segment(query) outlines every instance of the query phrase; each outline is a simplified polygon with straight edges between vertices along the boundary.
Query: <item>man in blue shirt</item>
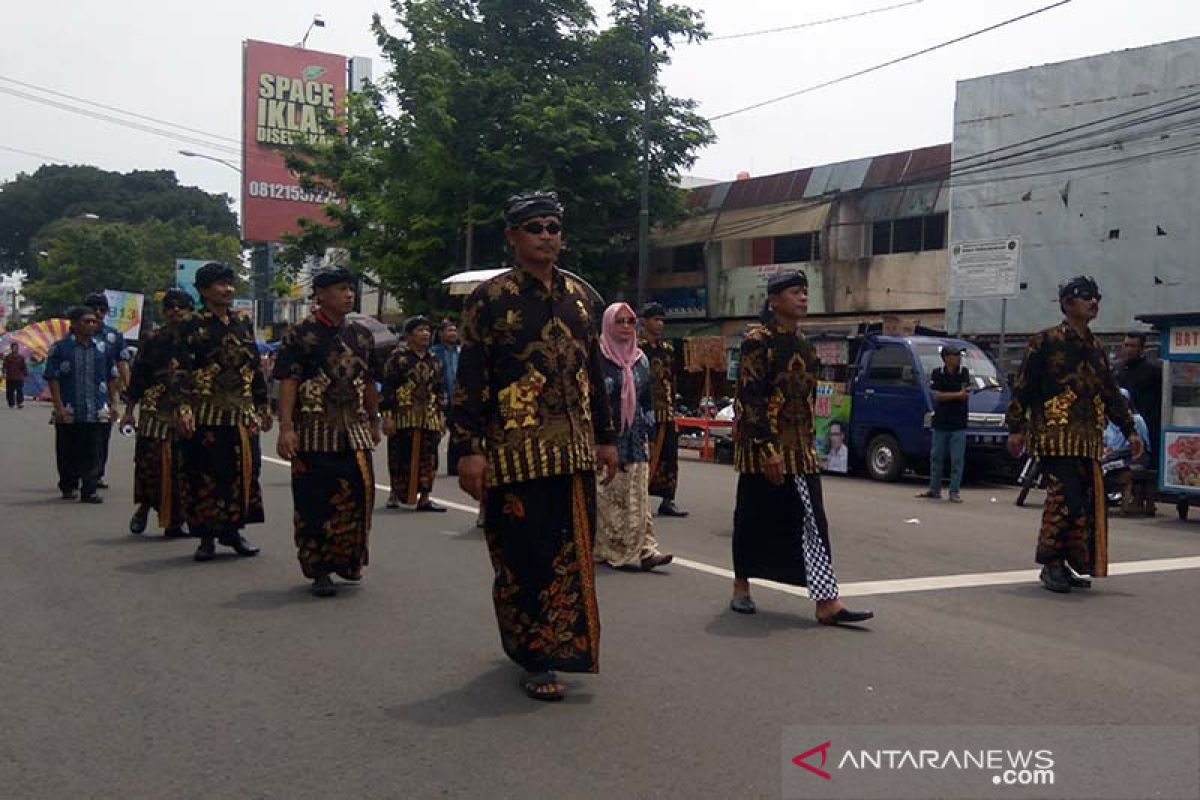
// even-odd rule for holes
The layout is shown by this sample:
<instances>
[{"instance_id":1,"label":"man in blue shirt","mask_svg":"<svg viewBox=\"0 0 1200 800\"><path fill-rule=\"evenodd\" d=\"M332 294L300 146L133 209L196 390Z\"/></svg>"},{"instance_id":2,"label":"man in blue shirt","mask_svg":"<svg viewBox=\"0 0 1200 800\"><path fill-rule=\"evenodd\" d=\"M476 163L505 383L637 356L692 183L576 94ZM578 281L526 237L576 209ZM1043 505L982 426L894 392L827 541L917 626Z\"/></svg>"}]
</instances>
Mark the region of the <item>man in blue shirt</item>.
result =
<instances>
[{"instance_id":1,"label":"man in blue shirt","mask_svg":"<svg viewBox=\"0 0 1200 800\"><path fill-rule=\"evenodd\" d=\"M54 407L55 441L60 490L64 499L73 499L79 489L81 503L102 503L97 491L102 467L100 458L102 442L107 440L118 397L118 375L115 358L107 344L96 337L99 321L95 311L85 306L74 306L67 312L72 334L52 345L47 357L45 371Z\"/></svg>"},{"instance_id":2,"label":"man in blue shirt","mask_svg":"<svg viewBox=\"0 0 1200 800\"><path fill-rule=\"evenodd\" d=\"M440 341L430 348L430 352L441 362L446 390L446 406L445 410L448 420L451 410L454 387L461 347L457 325L451 319L444 319L440 326ZM457 476L457 459L462 455L451 441L447 446L448 475Z\"/></svg>"},{"instance_id":3,"label":"man in blue shirt","mask_svg":"<svg viewBox=\"0 0 1200 800\"><path fill-rule=\"evenodd\" d=\"M95 338L103 343L115 361L119 379L119 391L123 392L128 388L131 374L129 352L123 333L111 325L106 324L105 319L109 312L109 302L104 292L96 292L85 297L84 305L91 308L95 313L99 322ZM100 460L100 473L99 488L108 488L104 480L112 428L111 423L101 445ZM117 421L115 413L112 422Z\"/></svg>"}]
</instances>

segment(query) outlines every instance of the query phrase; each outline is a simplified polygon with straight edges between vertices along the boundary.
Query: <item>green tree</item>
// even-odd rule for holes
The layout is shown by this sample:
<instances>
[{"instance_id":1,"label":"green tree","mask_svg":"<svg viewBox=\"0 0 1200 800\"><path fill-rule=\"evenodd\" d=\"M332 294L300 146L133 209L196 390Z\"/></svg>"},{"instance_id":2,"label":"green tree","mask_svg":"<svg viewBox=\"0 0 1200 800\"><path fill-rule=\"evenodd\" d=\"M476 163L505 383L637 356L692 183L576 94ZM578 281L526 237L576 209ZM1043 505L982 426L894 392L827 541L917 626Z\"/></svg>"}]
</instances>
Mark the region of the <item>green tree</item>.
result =
<instances>
[{"instance_id":1,"label":"green tree","mask_svg":"<svg viewBox=\"0 0 1200 800\"><path fill-rule=\"evenodd\" d=\"M39 253L40 276L25 286L24 293L38 308L38 318L61 316L68 306L77 304L89 293L106 289L114 289L144 293L147 299L144 316L157 322L159 315L154 299L156 294L175 284L175 257L207 258L237 265L240 259L240 241L235 236L210 232L200 225L190 225L179 219L167 222L154 219L135 224L75 218L56 221L45 227L31 243Z\"/></svg>"},{"instance_id":2,"label":"green tree","mask_svg":"<svg viewBox=\"0 0 1200 800\"><path fill-rule=\"evenodd\" d=\"M230 207L232 199L225 195L213 195L195 187L180 186L173 171L135 171L125 174L106 171L90 166L54 166L42 166L34 174L24 174L0 186L0 273L23 268L31 278L36 278L40 267L37 250L29 245L45 227L61 219L78 218L85 214L97 216L103 221L136 224L152 220L198 226L213 233L238 236L237 220Z\"/></svg>"},{"instance_id":3,"label":"green tree","mask_svg":"<svg viewBox=\"0 0 1200 800\"><path fill-rule=\"evenodd\" d=\"M556 189L566 208L567 246L561 262L608 292L624 287L636 257L643 71L641 5L631 0L613 2L611 24L600 32L586 0L394 0L392 6L401 35L391 33L377 14L373 28L389 65L380 85L351 100L344 120L345 139L321 149L310 149L290 161L311 187L328 189L345 200L330 210L334 225L305 222L287 257L293 264L332 245L346 247L412 310L426 310L440 300L439 278L466 266L497 265L506 257L499 210L507 195L529 189ZM668 96L657 78L675 43L706 36L699 15L686 7L654 3L651 153L652 221L670 222L684 212L677 176L714 137L691 101Z\"/></svg>"}]
</instances>

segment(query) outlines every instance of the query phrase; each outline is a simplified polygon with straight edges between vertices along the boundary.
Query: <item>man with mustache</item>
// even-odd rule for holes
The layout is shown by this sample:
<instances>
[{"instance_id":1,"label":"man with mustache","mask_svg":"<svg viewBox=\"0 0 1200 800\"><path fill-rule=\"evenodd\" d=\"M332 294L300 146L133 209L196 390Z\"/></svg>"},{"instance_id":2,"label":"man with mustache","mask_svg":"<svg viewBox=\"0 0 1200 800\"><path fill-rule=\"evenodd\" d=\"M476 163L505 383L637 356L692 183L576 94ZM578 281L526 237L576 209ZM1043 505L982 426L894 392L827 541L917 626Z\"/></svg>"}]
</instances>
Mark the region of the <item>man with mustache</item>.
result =
<instances>
[{"instance_id":1,"label":"man with mustache","mask_svg":"<svg viewBox=\"0 0 1200 800\"><path fill-rule=\"evenodd\" d=\"M240 533L244 525L265 522L259 476L261 465L259 431L269 431L272 423L267 390L251 323L232 311L236 275L229 266L211 261L196 271L195 284L203 301L202 308L180 327L178 354L179 368L174 382L177 408L176 425L184 446L186 517L191 533L201 538L194 560L208 561L215 557L215 542L232 548L241 556L255 556L260 551Z\"/></svg>"},{"instance_id":2,"label":"man with mustache","mask_svg":"<svg viewBox=\"0 0 1200 800\"><path fill-rule=\"evenodd\" d=\"M1047 490L1035 561L1043 566L1039 579L1047 590L1063 594L1075 588L1090 588L1092 582L1080 575L1106 576L1108 567L1107 514L1100 463L1106 419L1111 419L1129 441L1134 460L1140 458L1144 449L1127 402L1120 393L1103 346L1088 326L1098 314L1102 294L1091 276L1076 276L1059 288L1059 300L1064 319L1059 325L1037 333L1029 341L1007 413L1009 453L1016 457L1025 451L1042 461Z\"/></svg>"},{"instance_id":3,"label":"man with mustache","mask_svg":"<svg viewBox=\"0 0 1200 800\"><path fill-rule=\"evenodd\" d=\"M469 296L464 309L463 341L452 408L452 436L465 455L459 461L459 482L466 492L485 502L484 527L494 571L493 598L504 651L523 669L520 686L534 700L560 700L567 690L554 671L597 672L599 629L592 558L597 479L610 483L618 468L612 413L605 390L599 343L590 298L582 283L555 265L562 246L563 209L554 193L531 193L511 197L505 207L506 238L514 257L514 268L483 283Z\"/></svg>"}]
</instances>

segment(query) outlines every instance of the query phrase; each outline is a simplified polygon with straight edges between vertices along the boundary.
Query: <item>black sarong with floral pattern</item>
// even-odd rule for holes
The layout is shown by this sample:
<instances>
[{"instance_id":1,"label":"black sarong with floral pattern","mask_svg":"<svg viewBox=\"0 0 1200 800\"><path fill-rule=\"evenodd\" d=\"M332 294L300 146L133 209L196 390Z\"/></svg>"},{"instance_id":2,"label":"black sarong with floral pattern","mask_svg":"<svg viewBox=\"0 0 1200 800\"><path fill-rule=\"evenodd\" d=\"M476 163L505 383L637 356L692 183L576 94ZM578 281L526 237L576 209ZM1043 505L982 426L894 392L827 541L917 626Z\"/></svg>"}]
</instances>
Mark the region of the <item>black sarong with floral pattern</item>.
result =
<instances>
[{"instance_id":1,"label":"black sarong with floral pattern","mask_svg":"<svg viewBox=\"0 0 1200 800\"><path fill-rule=\"evenodd\" d=\"M586 472L498 486L488 491L486 501L486 538L495 575L493 596L503 647L508 657L528 671L598 672L599 620L595 594L592 540L596 517L594 473Z\"/></svg>"},{"instance_id":2,"label":"black sarong with floral pattern","mask_svg":"<svg viewBox=\"0 0 1200 800\"><path fill-rule=\"evenodd\" d=\"M406 428L389 437L387 441L387 455L391 489L394 497L401 502L410 505L416 504L421 493L431 492L438 467L438 451L441 432L417 428Z\"/></svg>"},{"instance_id":3,"label":"black sarong with floral pattern","mask_svg":"<svg viewBox=\"0 0 1200 800\"><path fill-rule=\"evenodd\" d=\"M261 457L258 435L242 425L199 425L191 439L184 439L181 444L186 479L183 484L187 522L193 535L201 537L217 537L230 535L248 524L261 523L265 520L262 496L259 480Z\"/></svg>"},{"instance_id":4,"label":"black sarong with floral pattern","mask_svg":"<svg viewBox=\"0 0 1200 800\"><path fill-rule=\"evenodd\" d=\"M374 477L371 453L365 449L333 453L301 452L292 458L292 487L295 511L294 535L300 564L305 577L311 579L335 573L344 578L356 578L368 561L368 542L374 496Z\"/></svg>"},{"instance_id":5,"label":"black sarong with floral pattern","mask_svg":"<svg viewBox=\"0 0 1200 800\"><path fill-rule=\"evenodd\" d=\"M184 521L184 513L181 488L182 473L179 467L180 456L178 443L173 437L159 438L138 435L135 442L134 501L137 505L152 508L157 512L159 527L166 529L181 527Z\"/></svg>"}]
</instances>

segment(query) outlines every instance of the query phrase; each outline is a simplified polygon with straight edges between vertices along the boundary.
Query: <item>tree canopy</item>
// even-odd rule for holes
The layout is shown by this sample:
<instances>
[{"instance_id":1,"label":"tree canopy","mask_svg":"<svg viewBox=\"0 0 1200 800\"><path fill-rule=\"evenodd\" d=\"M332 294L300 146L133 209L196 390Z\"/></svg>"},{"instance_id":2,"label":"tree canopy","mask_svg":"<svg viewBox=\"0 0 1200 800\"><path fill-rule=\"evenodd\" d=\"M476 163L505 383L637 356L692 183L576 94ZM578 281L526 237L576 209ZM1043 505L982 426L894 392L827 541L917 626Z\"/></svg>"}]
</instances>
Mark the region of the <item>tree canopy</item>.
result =
<instances>
[{"instance_id":1,"label":"tree canopy","mask_svg":"<svg viewBox=\"0 0 1200 800\"><path fill-rule=\"evenodd\" d=\"M113 289L145 293L147 297L145 317L157 320L157 310L153 301L155 293L175 285L175 257L207 258L237 265L240 260L240 240L232 234L210 232L200 225L191 225L179 219L166 222L156 219L135 223L69 218L56 221L45 227L31 242L34 253L46 253L39 257L39 276L24 287L24 294L37 305L39 318L61 316L68 307L79 303L89 293L106 289Z\"/></svg>"},{"instance_id":2,"label":"tree canopy","mask_svg":"<svg viewBox=\"0 0 1200 800\"><path fill-rule=\"evenodd\" d=\"M44 229L60 220L92 215L104 222L127 223L134 226L154 220L197 227L209 233L237 237L237 220L230 207L231 199L225 195L213 195L195 187L180 186L173 171L135 171L125 174L107 171L91 166L69 166L49 165L0 185L0 273L23 269L32 279L38 276L40 267L37 249L30 246L35 237L44 237Z\"/></svg>"},{"instance_id":3,"label":"tree canopy","mask_svg":"<svg viewBox=\"0 0 1200 800\"><path fill-rule=\"evenodd\" d=\"M289 160L309 187L330 190L344 201L329 208L332 226L306 220L284 259L294 264L331 246L349 248L355 266L369 269L414 312L437 303L439 278L463 268L499 265L505 258L500 210L507 195L526 190L556 190L566 209L563 266L580 272L605 292L624 287L635 261L641 154L643 33L640 1L614 0L608 27L599 30L587 0L392 0L396 34L376 15L372 26L387 61L387 73L379 83L352 97L341 125L346 136ZM684 212L677 179L714 135L691 101L668 96L657 78L675 43L706 37L699 14L686 7L655 2L652 29L651 221L669 222Z\"/></svg>"}]
</instances>

